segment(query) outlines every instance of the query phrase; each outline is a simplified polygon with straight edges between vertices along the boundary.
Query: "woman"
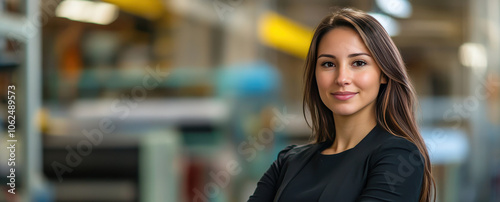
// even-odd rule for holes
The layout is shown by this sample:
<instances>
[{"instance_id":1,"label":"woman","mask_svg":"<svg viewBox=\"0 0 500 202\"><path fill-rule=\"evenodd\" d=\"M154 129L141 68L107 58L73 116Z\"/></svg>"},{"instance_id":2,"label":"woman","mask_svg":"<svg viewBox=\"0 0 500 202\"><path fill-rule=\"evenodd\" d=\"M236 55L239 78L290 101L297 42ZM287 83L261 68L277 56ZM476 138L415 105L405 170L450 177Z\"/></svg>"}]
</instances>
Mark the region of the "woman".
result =
<instances>
[{"instance_id":1,"label":"woman","mask_svg":"<svg viewBox=\"0 0 500 202\"><path fill-rule=\"evenodd\" d=\"M430 201L434 198L431 194L431 189L435 191L428 154L423 140L419 133L415 118L414 108L416 104L416 97L399 51L380 23L368 14L350 9L342 9L324 18L315 30L306 61L305 76L304 108L310 111L315 142L303 146L290 145L280 152L277 159L260 180L254 193L248 200L262 202L271 201Z\"/></svg>"}]
</instances>

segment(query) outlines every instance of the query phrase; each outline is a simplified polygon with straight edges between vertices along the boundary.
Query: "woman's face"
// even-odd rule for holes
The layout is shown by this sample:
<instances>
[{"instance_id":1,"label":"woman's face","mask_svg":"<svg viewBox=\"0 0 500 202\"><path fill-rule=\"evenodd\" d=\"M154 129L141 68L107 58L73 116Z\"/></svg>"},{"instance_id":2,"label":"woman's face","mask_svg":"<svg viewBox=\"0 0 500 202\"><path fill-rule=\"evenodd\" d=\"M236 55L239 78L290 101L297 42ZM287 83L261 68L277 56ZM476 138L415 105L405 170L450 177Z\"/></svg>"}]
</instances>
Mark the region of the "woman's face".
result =
<instances>
[{"instance_id":1,"label":"woman's face","mask_svg":"<svg viewBox=\"0 0 500 202\"><path fill-rule=\"evenodd\" d=\"M374 109L376 100L379 90L380 84L386 82L381 75L381 71L357 32L351 28L345 27L339 27L329 31L324 35L319 44L317 51L317 61L315 73L319 92L322 102L336 115L346 116L355 114L362 111Z\"/></svg>"}]
</instances>

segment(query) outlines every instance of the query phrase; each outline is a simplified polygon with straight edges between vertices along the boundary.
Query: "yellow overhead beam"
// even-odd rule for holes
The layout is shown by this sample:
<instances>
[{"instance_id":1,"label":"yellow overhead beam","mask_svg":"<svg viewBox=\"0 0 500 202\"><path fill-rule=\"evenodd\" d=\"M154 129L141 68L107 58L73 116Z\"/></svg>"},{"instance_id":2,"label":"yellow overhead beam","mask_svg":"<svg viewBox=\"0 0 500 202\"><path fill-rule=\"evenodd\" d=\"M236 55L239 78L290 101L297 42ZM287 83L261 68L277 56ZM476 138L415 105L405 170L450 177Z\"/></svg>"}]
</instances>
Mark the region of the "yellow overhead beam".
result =
<instances>
[{"instance_id":1,"label":"yellow overhead beam","mask_svg":"<svg viewBox=\"0 0 500 202\"><path fill-rule=\"evenodd\" d=\"M165 7L160 0L139 0L141 1L133 0L103 0L101 1L107 2L113 4L117 6L122 10L151 20L157 19L162 16L165 10Z\"/></svg>"},{"instance_id":2,"label":"yellow overhead beam","mask_svg":"<svg viewBox=\"0 0 500 202\"><path fill-rule=\"evenodd\" d=\"M305 58L306 57L313 34L313 30L305 26L299 24L285 17L273 12L269 12L260 17L258 25L258 32L259 40L264 44L277 49L301 58Z\"/></svg>"}]
</instances>

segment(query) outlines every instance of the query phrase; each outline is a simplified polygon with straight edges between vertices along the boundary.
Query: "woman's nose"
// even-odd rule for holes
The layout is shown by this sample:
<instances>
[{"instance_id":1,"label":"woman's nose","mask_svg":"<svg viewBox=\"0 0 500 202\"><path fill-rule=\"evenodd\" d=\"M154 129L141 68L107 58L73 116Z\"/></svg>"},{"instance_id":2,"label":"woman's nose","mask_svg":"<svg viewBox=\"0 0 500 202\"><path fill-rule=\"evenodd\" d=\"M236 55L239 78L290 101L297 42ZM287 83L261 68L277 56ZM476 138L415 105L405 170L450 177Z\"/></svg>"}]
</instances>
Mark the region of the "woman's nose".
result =
<instances>
[{"instance_id":1,"label":"woman's nose","mask_svg":"<svg viewBox=\"0 0 500 202\"><path fill-rule=\"evenodd\" d=\"M342 65L338 68L336 82L339 86L343 86L348 85L352 82L352 75L351 71L347 65Z\"/></svg>"}]
</instances>

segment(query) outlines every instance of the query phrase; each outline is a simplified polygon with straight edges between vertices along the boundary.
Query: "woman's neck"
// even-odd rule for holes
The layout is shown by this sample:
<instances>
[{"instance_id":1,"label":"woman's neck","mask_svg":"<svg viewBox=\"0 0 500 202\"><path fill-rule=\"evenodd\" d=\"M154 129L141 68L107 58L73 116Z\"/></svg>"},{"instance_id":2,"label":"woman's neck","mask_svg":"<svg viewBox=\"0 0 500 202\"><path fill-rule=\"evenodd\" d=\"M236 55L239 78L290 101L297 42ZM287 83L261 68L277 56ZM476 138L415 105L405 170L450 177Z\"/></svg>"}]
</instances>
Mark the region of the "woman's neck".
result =
<instances>
[{"instance_id":1,"label":"woman's neck","mask_svg":"<svg viewBox=\"0 0 500 202\"><path fill-rule=\"evenodd\" d=\"M335 129L335 139L332 145L321 153L326 154L334 154L339 153L352 148L356 146L377 124L375 116L375 107L374 107L363 110L361 110L357 113L348 116L344 116L334 115Z\"/></svg>"}]
</instances>

